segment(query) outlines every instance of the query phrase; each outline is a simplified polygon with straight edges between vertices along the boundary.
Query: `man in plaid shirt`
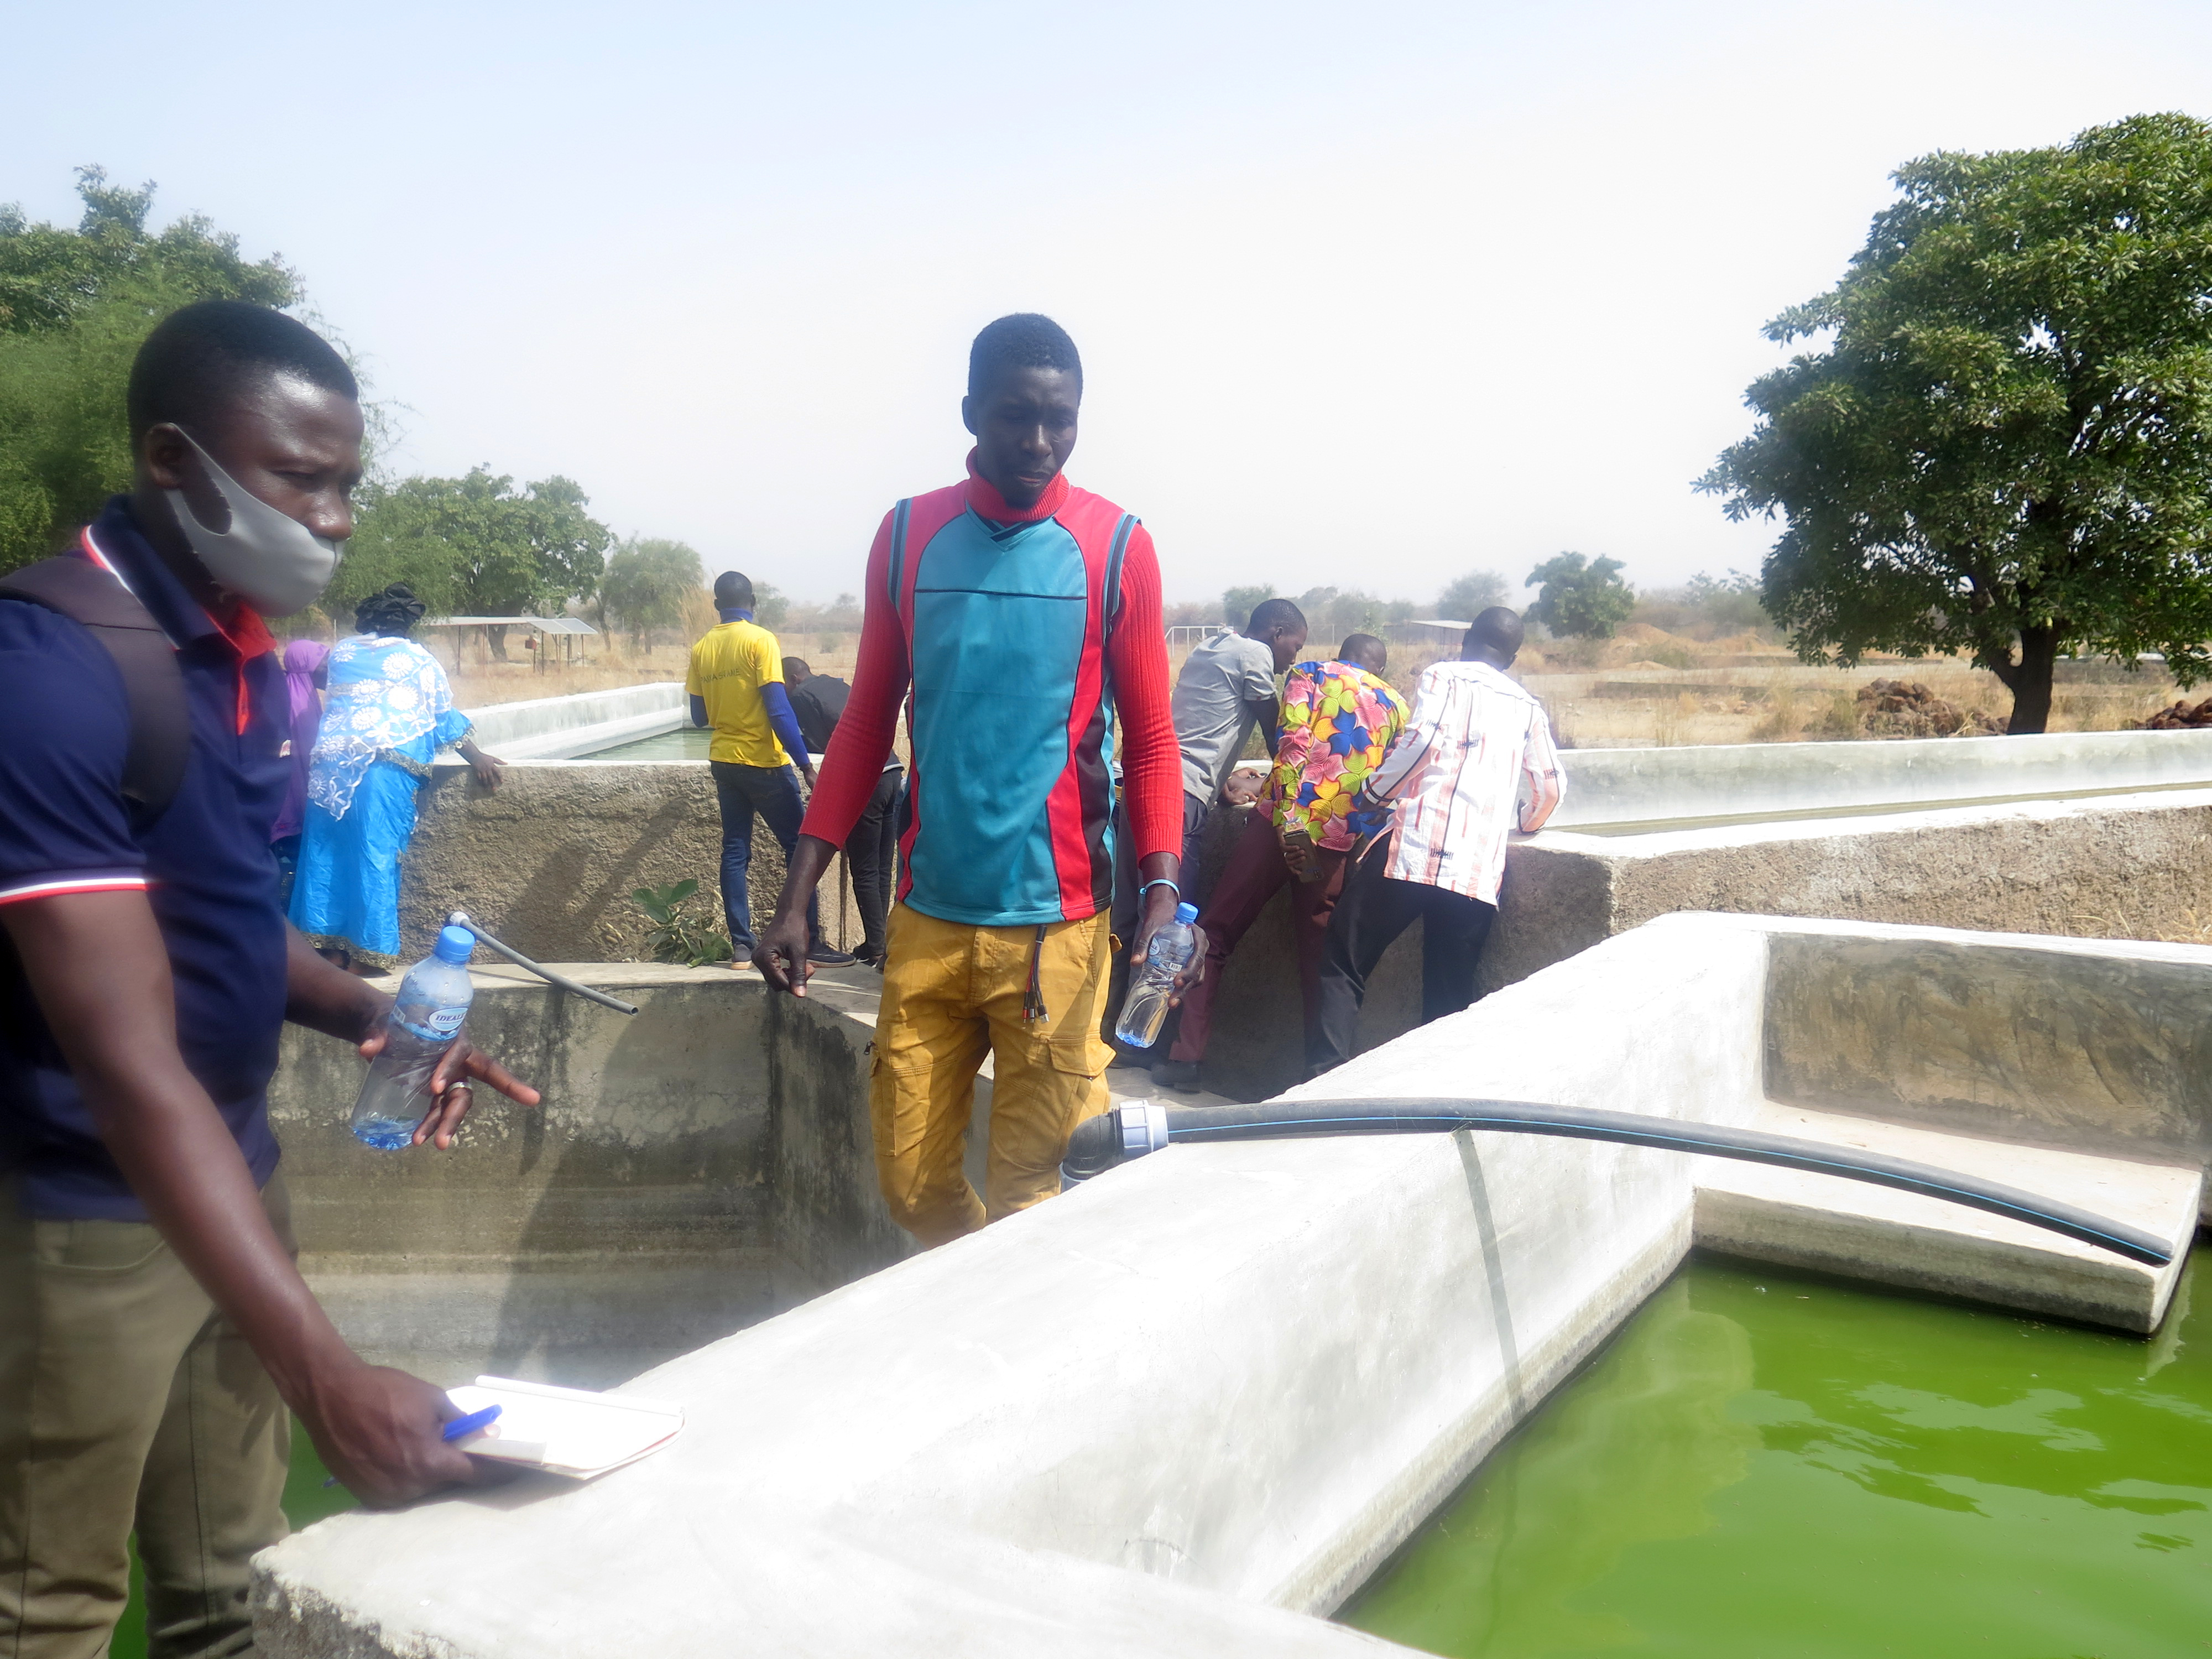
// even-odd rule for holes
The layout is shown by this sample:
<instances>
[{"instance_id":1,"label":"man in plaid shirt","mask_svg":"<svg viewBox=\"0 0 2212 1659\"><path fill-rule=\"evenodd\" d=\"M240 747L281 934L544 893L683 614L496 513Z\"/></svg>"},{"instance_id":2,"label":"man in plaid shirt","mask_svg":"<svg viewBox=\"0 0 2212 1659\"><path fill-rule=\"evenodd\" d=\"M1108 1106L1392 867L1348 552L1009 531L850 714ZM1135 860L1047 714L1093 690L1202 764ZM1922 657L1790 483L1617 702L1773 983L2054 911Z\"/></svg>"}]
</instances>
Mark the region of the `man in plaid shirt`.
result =
<instances>
[{"instance_id":1,"label":"man in plaid shirt","mask_svg":"<svg viewBox=\"0 0 2212 1659\"><path fill-rule=\"evenodd\" d=\"M1505 675L1523 641L1522 620L1510 610L1495 606L1477 617L1464 636L1461 659L1434 664L1420 678L1411 720L1389 755L1359 791L1358 809L1396 805L1395 827L1358 852L1332 919L1320 975L1318 1020L1309 1028L1309 1069L1316 1075L1351 1058L1367 981L1390 944L1416 919L1423 921L1423 1022L1460 1011L1474 1000L1476 963L1496 910L1510 831L1534 832L1558 806L1563 782L1547 718L1533 696Z\"/></svg>"},{"instance_id":2,"label":"man in plaid shirt","mask_svg":"<svg viewBox=\"0 0 2212 1659\"><path fill-rule=\"evenodd\" d=\"M1209 946L1206 972L1184 997L1180 1028L1168 1059L1152 1069L1154 1083L1167 1088L1194 1090L1209 1036L1211 1006L1227 957L1277 891L1290 885L1309 1046L1314 1042L1322 952L1353 848L1389 823L1389 808L1356 810L1353 799L1388 753L1408 717L1404 700L1380 678L1388 662L1383 641L1354 633L1344 641L1335 659L1304 661L1291 667L1281 696L1281 737L1267 788L1201 914Z\"/></svg>"}]
</instances>

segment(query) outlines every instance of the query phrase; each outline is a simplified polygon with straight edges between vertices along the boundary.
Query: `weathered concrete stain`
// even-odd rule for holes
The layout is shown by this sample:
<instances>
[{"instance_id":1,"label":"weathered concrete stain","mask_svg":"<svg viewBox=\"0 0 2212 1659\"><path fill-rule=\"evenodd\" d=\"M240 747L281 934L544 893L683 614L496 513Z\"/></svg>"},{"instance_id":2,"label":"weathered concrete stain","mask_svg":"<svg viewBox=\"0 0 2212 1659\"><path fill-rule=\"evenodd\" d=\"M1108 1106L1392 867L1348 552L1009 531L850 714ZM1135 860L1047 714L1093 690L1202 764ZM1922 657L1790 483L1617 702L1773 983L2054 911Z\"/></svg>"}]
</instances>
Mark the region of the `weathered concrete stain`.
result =
<instances>
[{"instance_id":1,"label":"weathered concrete stain","mask_svg":"<svg viewBox=\"0 0 2212 1659\"><path fill-rule=\"evenodd\" d=\"M2212 1000L2202 963L2129 959L2032 947L1970 947L1926 940L1838 939L1778 934L1764 1024L1768 1093L1807 1106L1948 1128L1968 1125L2028 1144L2088 1150L2127 1141L2178 1161L2201 1163L2212 1151Z\"/></svg>"}]
</instances>

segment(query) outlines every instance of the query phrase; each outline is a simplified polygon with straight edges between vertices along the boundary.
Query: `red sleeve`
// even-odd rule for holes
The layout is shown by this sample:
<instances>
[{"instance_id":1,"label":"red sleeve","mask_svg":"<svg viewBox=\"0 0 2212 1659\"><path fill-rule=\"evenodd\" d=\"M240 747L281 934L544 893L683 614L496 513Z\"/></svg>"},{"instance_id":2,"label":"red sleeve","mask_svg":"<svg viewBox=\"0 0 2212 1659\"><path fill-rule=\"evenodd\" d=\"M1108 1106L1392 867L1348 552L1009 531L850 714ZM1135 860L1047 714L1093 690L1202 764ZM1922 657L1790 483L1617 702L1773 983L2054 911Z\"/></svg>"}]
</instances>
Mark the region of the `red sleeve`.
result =
<instances>
[{"instance_id":1,"label":"red sleeve","mask_svg":"<svg viewBox=\"0 0 2212 1659\"><path fill-rule=\"evenodd\" d=\"M1170 695L1156 551L1149 532L1139 524L1130 538L1121 569L1121 606L1107 652L1122 732L1122 784L1126 821L1131 825L1136 857L1182 851L1182 761L1170 714Z\"/></svg>"},{"instance_id":2,"label":"red sleeve","mask_svg":"<svg viewBox=\"0 0 2212 1659\"><path fill-rule=\"evenodd\" d=\"M909 686L910 669L905 633L887 593L891 515L887 514L875 538L868 557L863 622L853 687L826 751L802 826L802 833L842 847L874 791L892 750L899 707Z\"/></svg>"}]
</instances>

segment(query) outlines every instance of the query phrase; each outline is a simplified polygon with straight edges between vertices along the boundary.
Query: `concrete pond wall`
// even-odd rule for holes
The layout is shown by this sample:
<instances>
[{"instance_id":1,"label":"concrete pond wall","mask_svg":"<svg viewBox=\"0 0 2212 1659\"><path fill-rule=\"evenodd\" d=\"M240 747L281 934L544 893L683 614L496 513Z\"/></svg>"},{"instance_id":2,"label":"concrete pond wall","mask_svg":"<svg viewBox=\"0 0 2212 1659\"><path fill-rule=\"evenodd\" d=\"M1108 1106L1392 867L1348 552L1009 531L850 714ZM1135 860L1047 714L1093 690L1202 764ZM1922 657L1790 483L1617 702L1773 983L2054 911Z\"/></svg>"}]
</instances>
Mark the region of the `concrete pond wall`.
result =
<instances>
[{"instance_id":1,"label":"concrete pond wall","mask_svg":"<svg viewBox=\"0 0 2212 1659\"><path fill-rule=\"evenodd\" d=\"M659 964L585 964L562 970L639 1006L635 1017L560 994L519 969L476 968L471 1036L545 1093L542 1109L521 1109L486 1090L453 1152L383 1152L360 1145L344 1129L362 1067L351 1046L290 1025L270 1108L300 1213L303 1270L350 1340L377 1362L406 1365L448 1385L483 1372L603 1387L899 1259L910 1247L877 1202L867 1135L865 1054L872 1033L874 999L822 980L807 1002L769 998L757 975Z\"/></svg>"},{"instance_id":2,"label":"concrete pond wall","mask_svg":"<svg viewBox=\"0 0 2212 1659\"><path fill-rule=\"evenodd\" d=\"M495 1350L578 1382L596 1345L659 1363L629 1386L684 1406L684 1435L663 1453L581 1487L549 1477L312 1528L260 1559L257 1638L276 1658L618 1659L731 1649L782 1655L1316 1655L1404 1651L1322 1621L1698 1243L2143 1329L2157 1323L2176 1270L2142 1268L2014 1221L1816 1175L1762 1188L1739 1165L1605 1144L1482 1133L1173 1147L947 1248L909 1259L881 1221L865 1158L866 981L798 1004L742 975L605 969L647 1009L635 1022L486 976L487 1036L546 1045L538 1068L560 1080L541 1118L491 1102L455 1154L403 1154L366 1173L341 1144L344 1079L331 1053L295 1052L280 1114L311 1271L327 1292L355 1253L434 1305L449 1273L600 1273L620 1334L574 1343L582 1294L501 1296ZM1485 1094L1792 1130L1834 1143L1897 1148L2090 1205L2185 1243L2202 1203L2212 951L1723 915L1674 915L1631 931L1381 1048L1291 1099ZM708 1258L739 1288L665 1309L665 1331L646 1329L666 1286ZM464 1310L451 1358L486 1352Z\"/></svg>"}]
</instances>

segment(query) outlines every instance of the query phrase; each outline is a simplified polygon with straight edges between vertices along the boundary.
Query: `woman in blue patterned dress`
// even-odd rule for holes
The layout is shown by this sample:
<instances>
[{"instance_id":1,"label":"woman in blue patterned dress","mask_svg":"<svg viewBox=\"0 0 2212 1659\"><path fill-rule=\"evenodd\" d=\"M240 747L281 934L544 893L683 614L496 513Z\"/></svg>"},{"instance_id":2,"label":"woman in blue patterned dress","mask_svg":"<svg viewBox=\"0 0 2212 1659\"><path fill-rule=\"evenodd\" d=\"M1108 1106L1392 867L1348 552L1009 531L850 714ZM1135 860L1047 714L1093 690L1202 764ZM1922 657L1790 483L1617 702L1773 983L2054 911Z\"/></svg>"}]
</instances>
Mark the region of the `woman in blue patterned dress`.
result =
<instances>
[{"instance_id":1,"label":"woman in blue patterned dress","mask_svg":"<svg viewBox=\"0 0 2212 1659\"><path fill-rule=\"evenodd\" d=\"M469 738L470 722L455 708L448 680L434 657L406 636L426 607L404 584L394 584L356 606L356 634L333 647L327 662L328 702L313 750L301 843L289 912L292 921L317 948L360 974L382 973L397 965L400 949L398 912L402 855L416 827L417 792L441 747L455 746L488 790L498 787L501 762L479 750Z\"/></svg>"}]
</instances>

